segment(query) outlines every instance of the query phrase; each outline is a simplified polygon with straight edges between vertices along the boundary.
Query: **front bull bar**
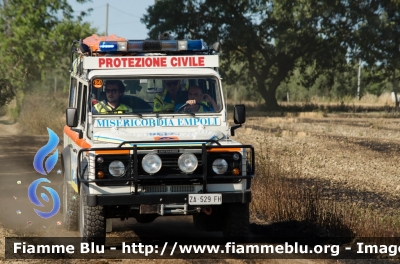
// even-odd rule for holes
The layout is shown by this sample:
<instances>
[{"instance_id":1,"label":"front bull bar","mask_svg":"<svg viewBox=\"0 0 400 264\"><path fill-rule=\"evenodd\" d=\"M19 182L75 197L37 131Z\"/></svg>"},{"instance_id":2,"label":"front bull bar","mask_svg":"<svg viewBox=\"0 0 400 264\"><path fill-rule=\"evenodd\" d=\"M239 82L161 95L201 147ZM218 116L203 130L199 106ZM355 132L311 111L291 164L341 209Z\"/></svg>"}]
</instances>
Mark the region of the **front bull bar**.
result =
<instances>
[{"instance_id":1,"label":"front bull bar","mask_svg":"<svg viewBox=\"0 0 400 264\"><path fill-rule=\"evenodd\" d=\"M251 145L226 145L222 146L218 141L214 140L164 140L159 142L149 141L125 141L121 143L116 147L110 148L83 148L78 151L78 173L78 181L83 183L98 182L110 182L108 181L119 182L134 181L135 189L135 195L138 195L138 181L142 179L182 179L186 178L195 179L202 179L202 192L207 194L207 180L208 176L207 167L207 149L216 148L232 148L251 149L251 167L250 171L246 171L248 175L242 176L229 175L221 176L212 176L213 179L253 179L255 172L255 164L254 147ZM180 174L172 175L139 175L138 173L138 145L142 144L154 144L154 147L159 147L164 144L171 143L179 143L201 143L203 174L198 174L184 175ZM127 177L116 179L89 179L85 178L86 165L82 170L82 160L83 153L94 151L111 151L115 150L125 150L131 152L133 149L133 155L129 153L129 163L132 169L127 171L130 175ZM188 146L183 145L178 148L193 149L200 149L200 146ZM133 144L133 147L121 147L127 144ZM149 148L148 145L145 147L139 147L140 148ZM218 144L212 146L210 144ZM170 148L176 148L175 146Z\"/></svg>"}]
</instances>

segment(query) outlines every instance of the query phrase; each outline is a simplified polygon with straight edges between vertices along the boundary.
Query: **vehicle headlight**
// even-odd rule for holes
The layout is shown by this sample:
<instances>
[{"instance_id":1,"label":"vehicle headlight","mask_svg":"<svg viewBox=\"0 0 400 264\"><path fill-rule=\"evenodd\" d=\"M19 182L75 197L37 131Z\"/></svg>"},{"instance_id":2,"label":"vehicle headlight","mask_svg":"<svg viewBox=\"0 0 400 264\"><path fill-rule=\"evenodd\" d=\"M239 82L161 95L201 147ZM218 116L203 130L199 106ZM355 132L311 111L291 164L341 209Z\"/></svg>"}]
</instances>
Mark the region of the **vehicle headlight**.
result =
<instances>
[{"instance_id":1,"label":"vehicle headlight","mask_svg":"<svg viewBox=\"0 0 400 264\"><path fill-rule=\"evenodd\" d=\"M212 167L213 171L218 174L223 174L227 171L228 167L228 164L226 160L224 159L217 159L213 161Z\"/></svg>"},{"instance_id":2,"label":"vehicle headlight","mask_svg":"<svg viewBox=\"0 0 400 264\"><path fill-rule=\"evenodd\" d=\"M158 155L154 154L148 154L144 156L142 160L142 166L145 171L150 174L154 174L158 172L161 168L162 164L161 158Z\"/></svg>"},{"instance_id":3,"label":"vehicle headlight","mask_svg":"<svg viewBox=\"0 0 400 264\"><path fill-rule=\"evenodd\" d=\"M195 155L190 153L185 153L180 156L178 160L178 165L181 170L186 173L190 173L196 170L196 169L198 165L198 161Z\"/></svg>"},{"instance_id":4,"label":"vehicle headlight","mask_svg":"<svg viewBox=\"0 0 400 264\"><path fill-rule=\"evenodd\" d=\"M116 161L112 161L109 166L109 171L111 175L115 177L119 177L123 175L125 172L125 166L121 161L115 160Z\"/></svg>"}]
</instances>

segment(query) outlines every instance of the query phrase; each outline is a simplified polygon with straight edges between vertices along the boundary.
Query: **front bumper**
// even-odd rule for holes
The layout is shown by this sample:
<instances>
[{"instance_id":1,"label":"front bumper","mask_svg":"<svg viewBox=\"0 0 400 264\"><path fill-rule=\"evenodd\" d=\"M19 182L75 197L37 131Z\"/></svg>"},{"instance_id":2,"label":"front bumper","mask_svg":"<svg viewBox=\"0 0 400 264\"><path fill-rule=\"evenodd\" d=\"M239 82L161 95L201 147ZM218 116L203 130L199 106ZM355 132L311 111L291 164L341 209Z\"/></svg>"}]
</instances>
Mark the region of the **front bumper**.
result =
<instances>
[{"instance_id":1,"label":"front bumper","mask_svg":"<svg viewBox=\"0 0 400 264\"><path fill-rule=\"evenodd\" d=\"M152 204L171 204L176 203L183 204L188 203L188 193L184 193L180 194L148 194L144 195L136 194L87 194L87 205L90 206L105 205L103 206L112 205L129 205ZM222 192L222 203L251 203L251 190L246 190L239 192Z\"/></svg>"}]
</instances>

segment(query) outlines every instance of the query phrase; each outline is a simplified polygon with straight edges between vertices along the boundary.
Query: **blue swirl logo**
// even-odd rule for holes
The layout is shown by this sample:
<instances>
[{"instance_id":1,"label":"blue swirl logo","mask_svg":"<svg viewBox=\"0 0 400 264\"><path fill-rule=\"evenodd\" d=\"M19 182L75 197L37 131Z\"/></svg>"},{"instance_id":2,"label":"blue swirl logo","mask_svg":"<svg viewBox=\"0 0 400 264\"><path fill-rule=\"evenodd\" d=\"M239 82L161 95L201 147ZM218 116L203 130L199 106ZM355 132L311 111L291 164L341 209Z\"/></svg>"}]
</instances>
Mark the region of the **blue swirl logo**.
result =
<instances>
[{"instance_id":1,"label":"blue swirl logo","mask_svg":"<svg viewBox=\"0 0 400 264\"><path fill-rule=\"evenodd\" d=\"M51 129L47 128L49 136L49 139L47 144L38 150L34 158L33 165L35 170L44 175L48 175L55 166L57 162L58 158L58 151L56 148L55 152L46 159L46 156L50 154L57 146L59 142L59 138ZM49 218L57 214L60 208L60 199L58 193L52 188L46 186L42 186L42 188L46 189L50 195L53 201L53 209L49 212L44 212L34 209L34 210L40 217L45 218ZM39 178L31 183L28 189L28 196L31 202L35 205L39 207L45 207L39 200L36 194L37 188L40 183L44 182L51 183L51 181L46 178ZM49 202L49 196L45 193L41 193L41 197L45 202Z\"/></svg>"},{"instance_id":2,"label":"blue swirl logo","mask_svg":"<svg viewBox=\"0 0 400 264\"><path fill-rule=\"evenodd\" d=\"M56 150L53 154L49 156L45 162L45 167L44 169L43 163L46 157L52 150L56 148L58 144L59 142L59 138L51 129L47 128L49 136L49 139L47 144L38 150L34 158L33 165L36 171L44 175L47 175L53 169L57 162L58 158L58 150L56 149Z\"/></svg>"},{"instance_id":3,"label":"blue swirl logo","mask_svg":"<svg viewBox=\"0 0 400 264\"><path fill-rule=\"evenodd\" d=\"M56 191L52 188L45 186L41 186L49 192L52 199L54 201L52 210L49 212L43 212L36 209L33 210L41 217L44 218L49 218L55 215L59 211L60 207L60 200L59 196ZM40 207L44 207L45 206L41 203L36 195L37 188L40 183L44 182L51 183L47 178L40 178L32 182L28 189L28 196L31 202L35 205ZM41 193L41 197L45 202L49 202L49 198L45 193Z\"/></svg>"}]
</instances>

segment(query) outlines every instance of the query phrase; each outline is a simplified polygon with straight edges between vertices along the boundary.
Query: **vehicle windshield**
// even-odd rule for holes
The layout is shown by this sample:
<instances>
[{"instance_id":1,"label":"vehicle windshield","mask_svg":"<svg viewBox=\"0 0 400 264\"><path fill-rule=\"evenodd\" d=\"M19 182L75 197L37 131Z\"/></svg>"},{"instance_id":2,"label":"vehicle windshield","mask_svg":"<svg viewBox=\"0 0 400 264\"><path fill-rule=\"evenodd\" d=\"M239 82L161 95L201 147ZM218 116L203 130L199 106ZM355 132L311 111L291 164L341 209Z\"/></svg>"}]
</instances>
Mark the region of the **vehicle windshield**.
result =
<instances>
[{"instance_id":1,"label":"vehicle windshield","mask_svg":"<svg viewBox=\"0 0 400 264\"><path fill-rule=\"evenodd\" d=\"M190 78L167 78L163 77L157 78L132 78L128 79L124 78L118 78L109 79L109 77L105 78L96 77L92 79L91 92L92 114L127 114L166 113L212 113L219 112L222 108L222 104L221 95L217 79L214 77Z\"/></svg>"}]
</instances>

